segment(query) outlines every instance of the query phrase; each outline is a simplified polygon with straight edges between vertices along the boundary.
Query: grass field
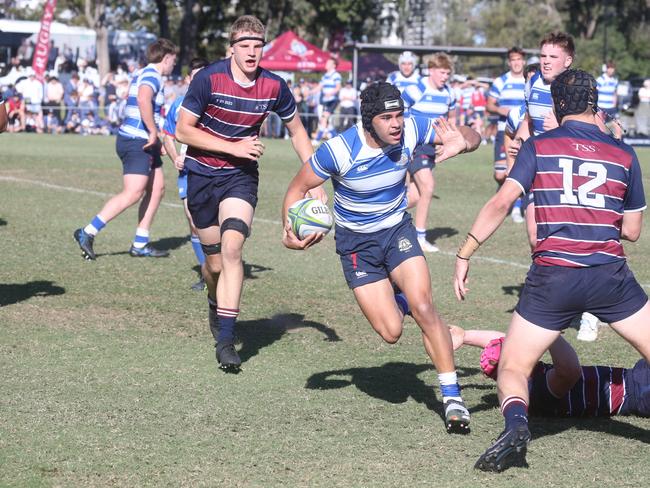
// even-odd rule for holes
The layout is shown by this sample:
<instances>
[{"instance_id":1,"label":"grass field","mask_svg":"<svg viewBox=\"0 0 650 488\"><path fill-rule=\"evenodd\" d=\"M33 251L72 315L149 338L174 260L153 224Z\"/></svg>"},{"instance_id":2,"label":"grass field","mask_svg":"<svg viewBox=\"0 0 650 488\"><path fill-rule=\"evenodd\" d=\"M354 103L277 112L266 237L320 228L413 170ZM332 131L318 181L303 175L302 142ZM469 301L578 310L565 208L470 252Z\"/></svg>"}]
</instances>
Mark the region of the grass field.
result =
<instances>
[{"instance_id":1,"label":"grass field","mask_svg":"<svg viewBox=\"0 0 650 488\"><path fill-rule=\"evenodd\" d=\"M456 358L466 401L473 414L471 435L451 436L444 432L435 372L426 357L416 324L408 318L402 339L394 347L383 343L360 314L343 279L331 236L306 253L291 252L281 245L280 206L286 185L299 164L287 141L269 141L261 166L260 200L252 235L245 249L246 276L239 326L243 372L229 376L217 369L207 319L205 296L189 289L196 277L186 224L176 195L172 165L165 163L168 192L153 228L153 243L172 252L171 258L158 260L132 259L127 252L136 226L135 208L111 222L96 240L97 262L85 262L71 236L74 229L89 222L109 195L120 189L120 169L112 137L3 135L0 159L0 363L2 374L0 401L0 486L163 486L476 487L646 486L649 462L650 420L635 418L595 419L533 419L531 424L534 440L529 449L529 468L515 468L496 476L475 471L472 464L503 428L494 384L479 373L478 350L460 349ZM430 214L429 232L443 252L428 256L436 302L447 321L469 328L506 328L529 263L525 230L508 220L473 260L470 299L456 303L451 286L455 250L478 210L495 190L491 175L491 145L439 167L437 195ZM585 364L633 365L638 355L606 327L595 343L578 343L574 328L565 333ZM646 230L638 243L625 245L631 266L640 282L650 289L650 236ZM650 150L639 151L646 187L650 189Z\"/></svg>"}]
</instances>

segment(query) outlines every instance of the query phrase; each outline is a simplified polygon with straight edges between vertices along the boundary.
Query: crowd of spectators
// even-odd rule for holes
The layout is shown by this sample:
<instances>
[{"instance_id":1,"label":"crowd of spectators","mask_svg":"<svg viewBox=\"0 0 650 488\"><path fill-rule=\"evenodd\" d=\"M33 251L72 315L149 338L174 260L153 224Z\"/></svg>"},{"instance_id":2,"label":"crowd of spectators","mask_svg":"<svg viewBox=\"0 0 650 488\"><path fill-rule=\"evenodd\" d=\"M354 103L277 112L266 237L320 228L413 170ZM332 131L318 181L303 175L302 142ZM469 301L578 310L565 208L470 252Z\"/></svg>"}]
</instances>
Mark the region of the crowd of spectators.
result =
<instances>
[{"instance_id":1,"label":"crowd of spectators","mask_svg":"<svg viewBox=\"0 0 650 488\"><path fill-rule=\"evenodd\" d=\"M123 119L131 74L141 66L137 61L127 60L101 78L94 60L74 56L69 49L51 46L44 83L39 82L32 67L33 46L27 42L11 60L5 75L0 78L0 91L7 102L8 132L65 133L88 135L101 134L105 135L116 134ZM165 86L166 105L171 103L175 97L185 92L187 88L181 77L167 79Z\"/></svg>"}]
</instances>

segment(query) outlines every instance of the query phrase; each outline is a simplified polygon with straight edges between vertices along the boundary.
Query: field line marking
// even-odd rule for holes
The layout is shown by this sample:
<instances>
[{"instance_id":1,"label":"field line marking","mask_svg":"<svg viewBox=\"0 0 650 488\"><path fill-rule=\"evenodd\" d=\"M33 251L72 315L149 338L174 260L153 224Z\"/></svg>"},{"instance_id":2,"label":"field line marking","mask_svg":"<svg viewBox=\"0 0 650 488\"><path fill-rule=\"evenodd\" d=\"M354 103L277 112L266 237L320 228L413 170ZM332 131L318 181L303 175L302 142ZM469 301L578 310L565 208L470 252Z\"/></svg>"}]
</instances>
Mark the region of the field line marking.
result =
<instances>
[{"instance_id":1,"label":"field line marking","mask_svg":"<svg viewBox=\"0 0 650 488\"><path fill-rule=\"evenodd\" d=\"M99 196L104 197L112 197L114 194L72 187L53 184L41 181L0 175L0 181L6 181L30 184L52 189L72 192ZM501 264L517 268L528 269L530 265L501 259L482 256L474 256L473 259L480 260L497 264ZM184 208L181 204L162 201L161 205L173 208ZM255 217L255 221L274 224L282 224L278 221L259 218ZM455 257L455 253L443 251L439 253L443 255ZM646 284L640 283L643 288L650 288L650 284Z\"/></svg>"},{"instance_id":2,"label":"field line marking","mask_svg":"<svg viewBox=\"0 0 650 488\"><path fill-rule=\"evenodd\" d=\"M99 196L106 198L114 196L114 194L103 192L72 187L53 184L37 180L34 180L9 176L0 176L0 181L5 181L29 184L46 188L77 193ZM178 203L167 202L163 201L160 206L183 209L183 205ZM279 221L260 218L256 217L254 221L268 223L279 224Z\"/></svg>"}]
</instances>

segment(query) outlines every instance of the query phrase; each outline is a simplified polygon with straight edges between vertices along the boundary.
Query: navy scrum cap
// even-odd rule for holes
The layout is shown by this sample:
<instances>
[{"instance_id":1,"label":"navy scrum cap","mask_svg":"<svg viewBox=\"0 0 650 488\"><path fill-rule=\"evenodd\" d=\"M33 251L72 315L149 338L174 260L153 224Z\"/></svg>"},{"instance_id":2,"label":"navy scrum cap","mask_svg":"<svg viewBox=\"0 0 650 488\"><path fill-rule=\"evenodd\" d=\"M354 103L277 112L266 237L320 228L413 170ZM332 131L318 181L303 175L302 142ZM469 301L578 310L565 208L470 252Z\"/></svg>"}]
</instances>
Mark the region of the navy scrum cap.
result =
<instances>
[{"instance_id":1,"label":"navy scrum cap","mask_svg":"<svg viewBox=\"0 0 650 488\"><path fill-rule=\"evenodd\" d=\"M385 82L377 82L368 86L361 94L361 112L363 128L375 137L376 135L372 126L372 119L381 113L398 110L404 110L404 103L399 90L392 84Z\"/></svg>"},{"instance_id":2,"label":"navy scrum cap","mask_svg":"<svg viewBox=\"0 0 650 488\"><path fill-rule=\"evenodd\" d=\"M557 76L551 85L551 92L554 105L554 110L559 123L567 115L582 114L590 107L596 114L598 100L597 83L592 75L582 70L574 69L568 69Z\"/></svg>"}]
</instances>

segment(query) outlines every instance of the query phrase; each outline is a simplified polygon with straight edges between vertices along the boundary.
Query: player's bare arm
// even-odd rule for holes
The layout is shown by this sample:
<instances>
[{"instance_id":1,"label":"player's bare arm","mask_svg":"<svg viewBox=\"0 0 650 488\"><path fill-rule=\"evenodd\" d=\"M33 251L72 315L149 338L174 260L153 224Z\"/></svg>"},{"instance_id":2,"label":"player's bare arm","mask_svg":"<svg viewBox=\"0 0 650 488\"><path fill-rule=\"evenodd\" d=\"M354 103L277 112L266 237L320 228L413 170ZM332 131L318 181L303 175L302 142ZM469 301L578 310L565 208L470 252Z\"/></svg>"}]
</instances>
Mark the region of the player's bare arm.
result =
<instances>
[{"instance_id":1,"label":"player's bare arm","mask_svg":"<svg viewBox=\"0 0 650 488\"><path fill-rule=\"evenodd\" d=\"M314 188L321 187L325 180L316 175L309 164L303 164L299 171L290 183L283 202L282 211L283 233L282 243L289 249L304 250L320 241L324 237L324 233L318 233L312 234L301 240L295 235L291 229L291 225L288 219L288 210L291 205L304 197L304 195Z\"/></svg>"},{"instance_id":2,"label":"player's bare arm","mask_svg":"<svg viewBox=\"0 0 650 488\"><path fill-rule=\"evenodd\" d=\"M489 112L493 114L507 117L511 107L500 107L496 98L492 96L488 96L487 100L486 109Z\"/></svg>"},{"instance_id":3,"label":"player's bare arm","mask_svg":"<svg viewBox=\"0 0 650 488\"><path fill-rule=\"evenodd\" d=\"M549 352L551 356L554 367L547 374L547 380L550 391L557 397L563 397L575 384L580 379L582 372L578 357L574 349L564 338L560 336L555 341L549 348Z\"/></svg>"},{"instance_id":4,"label":"player's bare arm","mask_svg":"<svg viewBox=\"0 0 650 488\"><path fill-rule=\"evenodd\" d=\"M7 128L8 121L8 117L5 103L0 97L0 132L4 132Z\"/></svg>"},{"instance_id":5,"label":"player's bare arm","mask_svg":"<svg viewBox=\"0 0 650 488\"><path fill-rule=\"evenodd\" d=\"M137 99L138 107L140 111L142 120L147 128L149 135L147 143L143 146L143 149L147 149L160 143L158 137L158 131L154 117L152 100L154 95L153 90L149 85L142 85L138 88Z\"/></svg>"},{"instance_id":6,"label":"player's bare arm","mask_svg":"<svg viewBox=\"0 0 650 488\"><path fill-rule=\"evenodd\" d=\"M453 287L458 300L463 300L469 291L467 287L470 257L500 226L508 214L512 205L522 192L521 187L511 180L506 180L499 190L485 205L480 211L465 240L458 251L457 255Z\"/></svg>"},{"instance_id":7,"label":"player's bare arm","mask_svg":"<svg viewBox=\"0 0 650 488\"><path fill-rule=\"evenodd\" d=\"M293 147L304 166L313 153L313 147L310 139L300 119L296 114L293 118L285 123L287 129L293 146ZM309 191L309 195L313 198L320 199L323 203L327 203L328 199L327 193L321 185L319 185Z\"/></svg>"},{"instance_id":8,"label":"player's bare arm","mask_svg":"<svg viewBox=\"0 0 650 488\"><path fill-rule=\"evenodd\" d=\"M633 242L637 241L639 238L641 233L643 220L643 213L641 210L636 212L625 212L623 218L621 230L621 238Z\"/></svg>"},{"instance_id":9,"label":"player's bare arm","mask_svg":"<svg viewBox=\"0 0 650 488\"><path fill-rule=\"evenodd\" d=\"M247 159L259 159L264 152L265 147L263 143L259 140L258 136L250 136L236 142L231 142L211 135L196 127L199 118L186 110L182 109L179 114L176 131L176 137L178 141L193 147L216 153L227 154L240 158Z\"/></svg>"},{"instance_id":10,"label":"player's bare arm","mask_svg":"<svg viewBox=\"0 0 650 488\"><path fill-rule=\"evenodd\" d=\"M167 154L177 170L182 171L184 168L184 157L180 155L177 151L174 137L168 134L164 133L163 136L163 146Z\"/></svg>"}]
</instances>

